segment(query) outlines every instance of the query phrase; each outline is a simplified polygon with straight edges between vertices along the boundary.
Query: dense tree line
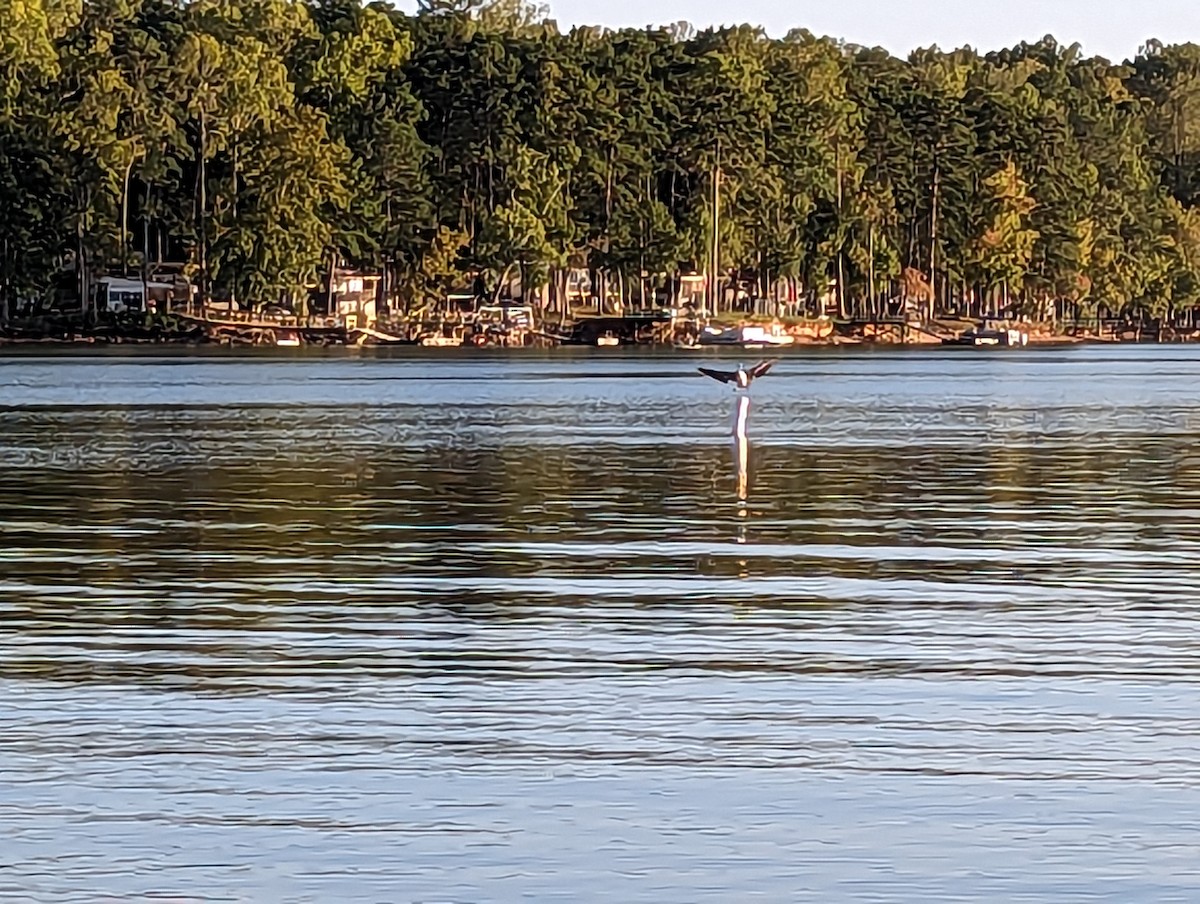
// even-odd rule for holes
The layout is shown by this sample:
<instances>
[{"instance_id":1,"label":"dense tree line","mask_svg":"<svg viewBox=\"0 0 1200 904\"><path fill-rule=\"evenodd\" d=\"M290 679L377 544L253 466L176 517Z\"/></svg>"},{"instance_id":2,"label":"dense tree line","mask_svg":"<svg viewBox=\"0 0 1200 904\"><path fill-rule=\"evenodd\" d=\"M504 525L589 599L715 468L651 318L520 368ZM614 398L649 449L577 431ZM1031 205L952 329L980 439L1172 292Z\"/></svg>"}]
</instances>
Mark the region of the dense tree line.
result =
<instances>
[{"instance_id":1,"label":"dense tree line","mask_svg":"<svg viewBox=\"0 0 1200 904\"><path fill-rule=\"evenodd\" d=\"M560 29L519 0L467 8L430 0L416 16L356 0L0 0L0 309L48 296L55 274L72 264L81 290L96 272L141 272L149 260L180 256L203 293L256 305L299 294L336 264L385 269L395 302L417 308L478 272L491 287L513 274L561 299L567 267L587 267L605 292L636 301L682 272L713 270L770 296L789 286L812 307L824 295L848 315L879 312L897 294L973 313L1015 308L1166 312L1200 304L1200 47L1151 45L1126 65L1088 57L1049 38L994 53L919 51L905 59L796 31L778 40L748 26L696 32L685 25L645 30Z\"/></svg>"}]
</instances>

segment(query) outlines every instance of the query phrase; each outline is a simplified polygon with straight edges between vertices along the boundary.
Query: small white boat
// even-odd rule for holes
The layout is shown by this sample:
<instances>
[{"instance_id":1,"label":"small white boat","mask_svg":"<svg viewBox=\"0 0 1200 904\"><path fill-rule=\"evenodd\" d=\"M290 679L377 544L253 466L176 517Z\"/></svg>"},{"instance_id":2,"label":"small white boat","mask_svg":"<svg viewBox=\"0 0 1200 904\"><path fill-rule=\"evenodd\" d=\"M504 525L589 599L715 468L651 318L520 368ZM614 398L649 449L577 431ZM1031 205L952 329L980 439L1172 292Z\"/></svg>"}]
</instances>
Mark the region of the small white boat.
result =
<instances>
[{"instance_id":1,"label":"small white boat","mask_svg":"<svg viewBox=\"0 0 1200 904\"><path fill-rule=\"evenodd\" d=\"M461 336L432 335L424 337L421 341L421 345L428 347L459 347L463 344L463 340Z\"/></svg>"},{"instance_id":2,"label":"small white boat","mask_svg":"<svg viewBox=\"0 0 1200 904\"><path fill-rule=\"evenodd\" d=\"M596 345L602 347L610 347L617 346L621 343L619 339L610 332L597 338Z\"/></svg>"},{"instance_id":3,"label":"small white boat","mask_svg":"<svg viewBox=\"0 0 1200 904\"><path fill-rule=\"evenodd\" d=\"M277 331L275 343L276 347L297 347L301 346L301 339L298 332L290 330Z\"/></svg>"},{"instance_id":4,"label":"small white boat","mask_svg":"<svg viewBox=\"0 0 1200 904\"><path fill-rule=\"evenodd\" d=\"M1028 343L1028 334L1021 330L1009 328L992 329L982 328L969 330L954 338L943 340L943 344L948 345L983 347L1025 347Z\"/></svg>"},{"instance_id":5,"label":"small white boat","mask_svg":"<svg viewBox=\"0 0 1200 904\"><path fill-rule=\"evenodd\" d=\"M794 337L782 331L777 324L768 329L760 326L741 326L722 329L709 326L702 331L699 337L699 344L706 345L753 347L770 347L792 345L795 341Z\"/></svg>"}]
</instances>

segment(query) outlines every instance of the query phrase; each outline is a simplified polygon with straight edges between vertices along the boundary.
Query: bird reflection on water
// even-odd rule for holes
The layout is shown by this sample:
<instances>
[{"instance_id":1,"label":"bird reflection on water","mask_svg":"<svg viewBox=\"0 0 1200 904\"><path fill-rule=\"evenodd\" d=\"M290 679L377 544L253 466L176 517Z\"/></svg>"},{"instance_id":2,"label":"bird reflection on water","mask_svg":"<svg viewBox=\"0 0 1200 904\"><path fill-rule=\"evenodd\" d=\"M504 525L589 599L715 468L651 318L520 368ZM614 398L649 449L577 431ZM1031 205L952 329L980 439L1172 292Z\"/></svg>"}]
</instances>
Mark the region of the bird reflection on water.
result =
<instances>
[{"instance_id":1,"label":"bird reflection on water","mask_svg":"<svg viewBox=\"0 0 1200 904\"><path fill-rule=\"evenodd\" d=\"M738 511L737 540L738 544L746 544L746 521L748 517L749 459L748 420L750 401L748 396L740 394L735 397L731 425L731 442L734 464Z\"/></svg>"}]
</instances>

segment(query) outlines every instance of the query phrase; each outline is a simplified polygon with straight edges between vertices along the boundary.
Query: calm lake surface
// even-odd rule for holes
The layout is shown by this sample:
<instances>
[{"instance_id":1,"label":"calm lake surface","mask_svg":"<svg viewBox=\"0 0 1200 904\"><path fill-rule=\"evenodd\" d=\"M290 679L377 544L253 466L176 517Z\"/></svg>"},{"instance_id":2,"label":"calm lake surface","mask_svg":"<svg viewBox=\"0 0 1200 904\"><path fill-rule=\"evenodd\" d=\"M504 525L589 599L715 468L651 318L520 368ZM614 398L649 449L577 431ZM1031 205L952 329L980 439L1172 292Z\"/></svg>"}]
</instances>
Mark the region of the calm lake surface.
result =
<instances>
[{"instance_id":1,"label":"calm lake surface","mask_svg":"<svg viewBox=\"0 0 1200 904\"><path fill-rule=\"evenodd\" d=\"M1038 350L792 354L753 387L743 502L730 432L732 392L694 372L714 357L588 352L573 355L69 356L0 359L0 899L40 901L1054 901L1196 901L1200 881L1200 348L1086 348Z\"/></svg>"}]
</instances>

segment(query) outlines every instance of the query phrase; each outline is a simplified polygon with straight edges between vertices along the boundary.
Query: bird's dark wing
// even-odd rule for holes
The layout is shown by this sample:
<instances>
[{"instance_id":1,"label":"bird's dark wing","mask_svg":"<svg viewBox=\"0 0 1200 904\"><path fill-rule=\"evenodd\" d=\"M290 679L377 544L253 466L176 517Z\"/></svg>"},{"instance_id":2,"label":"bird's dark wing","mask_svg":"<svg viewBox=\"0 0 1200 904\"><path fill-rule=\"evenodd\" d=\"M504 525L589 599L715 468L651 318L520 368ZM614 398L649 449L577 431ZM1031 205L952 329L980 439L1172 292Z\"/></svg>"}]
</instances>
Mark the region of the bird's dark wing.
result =
<instances>
[{"instance_id":1,"label":"bird's dark wing","mask_svg":"<svg viewBox=\"0 0 1200 904\"><path fill-rule=\"evenodd\" d=\"M763 376L768 373L773 366L779 359L766 360L761 361L748 370L748 374L752 379Z\"/></svg>"},{"instance_id":2,"label":"bird's dark wing","mask_svg":"<svg viewBox=\"0 0 1200 904\"><path fill-rule=\"evenodd\" d=\"M736 380L736 373L713 370L708 368L698 368L699 372L715 380L725 383L729 383Z\"/></svg>"}]
</instances>

